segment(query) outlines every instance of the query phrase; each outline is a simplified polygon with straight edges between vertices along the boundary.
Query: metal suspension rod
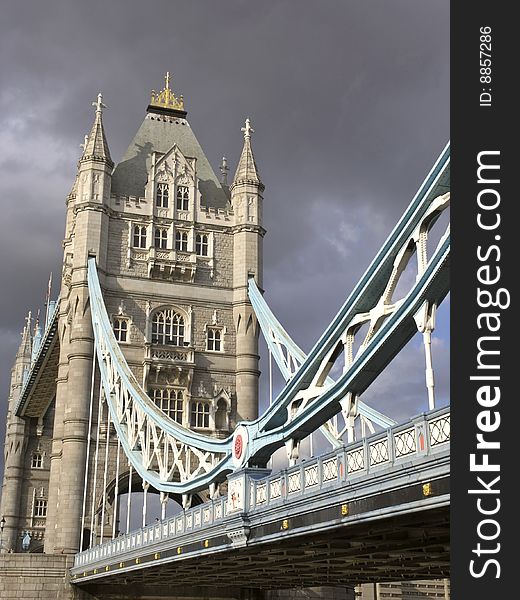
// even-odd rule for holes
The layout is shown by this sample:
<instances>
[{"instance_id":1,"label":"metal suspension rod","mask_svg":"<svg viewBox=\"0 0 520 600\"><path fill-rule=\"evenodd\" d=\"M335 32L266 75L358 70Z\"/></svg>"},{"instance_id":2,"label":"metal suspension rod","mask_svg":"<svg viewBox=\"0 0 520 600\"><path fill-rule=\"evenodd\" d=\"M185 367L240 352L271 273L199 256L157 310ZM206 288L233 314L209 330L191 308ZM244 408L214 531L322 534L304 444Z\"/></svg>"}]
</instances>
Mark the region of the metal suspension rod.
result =
<instances>
[{"instance_id":1,"label":"metal suspension rod","mask_svg":"<svg viewBox=\"0 0 520 600\"><path fill-rule=\"evenodd\" d=\"M100 428L102 409L102 384L100 380L98 399L97 427L96 438L96 444L94 466L94 476L92 493L91 514L90 548L92 547L94 539L94 524L95 506L95 502L97 479L98 460L99 450Z\"/></svg>"},{"instance_id":2,"label":"metal suspension rod","mask_svg":"<svg viewBox=\"0 0 520 600\"><path fill-rule=\"evenodd\" d=\"M165 520L166 514L166 509L168 501L168 494L164 493L165 492L160 492L161 512L161 520Z\"/></svg>"},{"instance_id":3,"label":"metal suspension rod","mask_svg":"<svg viewBox=\"0 0 520 600\"><path fill-rule=\"evenodd\" d=\"M272 404L273 398L273 373L272 356L272 352L269 346L268 348L269 362L269 406L273 405ZM271 456L268 462L268 468L272 468L273 460Z\"/></svg>"},{"instance_id":4,"label":"metal suspension rod","mask_svg":"<svg viewBox=\"0 0 520 600\"><path fill-rule=\"evenodd\" d=\"M80 551L83 550L83 544L85 524L87 490L87 486L89 471L90 453L91 439L92 425L93 403L94 393L95 375L96 363L94 360L92 366L91 385L89 407L89 420L87 441L86 458L84 482L83 504L82 509L81 531L80 536Z\"/></svg>"},{"instance_id":5,"label":"metal suspension rod","mask_svg":"<svg viewBox=\"0 0 520 600\"><path fill-rule=\"evenodd\" d=\"M271 406L273 401L273 375L272 356L272 352L270 348L269 350L269 406Z\"/></svg>"},{"instance_id":6,"label":"metal suspension rod","mask_svg":"<svg viewBox=\"0 0 520 600\"><path fill-rule=\"evenodd\" d=\"M101 522L101 526L100 543L103 543L105 519L106 501L107 473L108 469L109 441L110 443L110 412L107 407L106 437L105 452L104 465L103 484L102 505Z\"/></svg>"},{"instance_id":7,"label":"metal suspension rod","mask_svg":"<svg viewBox=\"0 0 520 600\"><path fill-rule=\"evenodd\" d=\"M143 490L143 498L142 519L142 525L143 529L146 525L147 507L147 494L149 486L149 485L144 479L142 484Z\"/></svg>"},{"instance_id":8,"label":"metal suspension rod","mask_svg":"<svg viewBox=\"0 0 520 600\"><path fill-rule=\"evenodd\" d=\"M434 378L434 374L432 357L431 338L431 330L427 330L423 332L423 340L426 366L425 373L426 379L426 383L428 394L429 410L433 410L435 407L435 394L434 389L435 385Z\"/></svg>"},{"instance_id":9,"label":"metal suspension rod","mask_svg":"<svg viewBox=\"0 0 520 600\"><path fill-rule=\"evenodd\" d=\"M129 461L129 476L127 504L126 527L126 533L128 534L130 530L130 522L131 504L132 488L133 468L131 463Z\"/></svg>"},{"instance_id":10,"label":"metal suspension rod","mask_svg":"<svg viewBox=\"0 0 520 600\"><path fill-rule=\"evenodd\" d=\"M118 506L119 508L119 480L120 458L120 451L121 445L118 437L117 455L116 458L116 470L115 485L113 511L113 516L112 539L116 538L115 537L116 531L116 524L119 517Z\"/></svg>"}]
</instances>

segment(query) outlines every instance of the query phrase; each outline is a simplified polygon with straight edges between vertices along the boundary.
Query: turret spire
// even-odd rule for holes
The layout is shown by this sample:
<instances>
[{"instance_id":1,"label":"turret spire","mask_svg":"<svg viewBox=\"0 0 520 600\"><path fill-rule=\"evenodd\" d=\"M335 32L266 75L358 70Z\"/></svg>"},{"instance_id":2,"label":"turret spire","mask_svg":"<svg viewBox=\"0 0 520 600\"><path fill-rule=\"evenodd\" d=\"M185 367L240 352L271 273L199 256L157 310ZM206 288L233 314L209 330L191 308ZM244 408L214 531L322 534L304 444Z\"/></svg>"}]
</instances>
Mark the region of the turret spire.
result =
<instances>
[{"instance_id":1,"label":"turret spire","mask_svg":"<svg viewBox=\"0 0 520 600\"><path fill-rule=\"evenodd\" d=\"M23 330L21 334L22 339L17 354L17 358L30 358L32 351L32 337L31 333L32 317L31 311L29 311L27 316L25 319L26 323Z\"/></svg>"},{"instance_id":2,"label":"turret spire","mask_svg":"<svg viewBox=\"0 0 520 600\"><path fill-rule=\"evenodd\" d=\"M95 120L89 135L85 137L85 141L83 145L84 149L81 161L90 160L99 160L107 163L113 165L105 135L103 124L102 116L104 108L109 108L102 101L102 94L98 92L97 99L91 103L95 108Z\"/></svg>"},{"instance_id":3,"label":"turret spire","mask_svg":"<svg viewBox=\"0 0 520 600\"><path fill-rule=\"evenodd\" d=\"M260 179L257 167L254 158L251 145L251 134L255 131L251 125L250 119L246 117L245 126L240 129L244 135L244 144L241 156L237 168L232 186L235 186L240 183L251 183L256 184L263 189L263 185Z\"/></svg>"}]
</instances>

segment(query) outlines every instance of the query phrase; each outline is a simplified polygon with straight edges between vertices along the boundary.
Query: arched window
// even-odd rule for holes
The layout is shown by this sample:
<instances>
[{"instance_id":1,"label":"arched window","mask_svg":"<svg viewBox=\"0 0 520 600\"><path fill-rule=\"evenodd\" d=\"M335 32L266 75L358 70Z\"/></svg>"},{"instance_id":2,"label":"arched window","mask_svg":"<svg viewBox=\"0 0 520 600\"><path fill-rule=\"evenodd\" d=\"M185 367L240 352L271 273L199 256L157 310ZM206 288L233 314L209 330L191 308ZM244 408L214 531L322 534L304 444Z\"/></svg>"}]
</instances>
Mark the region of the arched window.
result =
<instances>
[{"instance_id":1,"label":"arched window","mask_svg":"<svg viewBox=\"0 0 520 600\"><path fill-rule=\"evenodd\" d=\"M135 225L133 229L133 247L138 248L146 248L146 244L147 232L146 227L141 225Z\"/></svg>"},{"instance_id":2,"label":"arched window","mask_svg":"<svg viewBox=\"0 0 520 600\"><path fill-rule=\"evenodd\" d=\"M115 318L113 321L113 329L115 337L118 342L128 342L128 320L124 318Z\"/></svg>"},{"instance_id":3,"label":"arched window","mask_svg":"<svg viewBox=\"0 0 520 600\"><path fill-rule=\"evenodd\" d=\"M182 389L168 388L152 388L150 392L151 397L154 402L165 414L178 423L182 425L183 416L184 393Z\"/></svg>"},{"instance_id":4,"label":"arched window","mask_svg":"<svg viewBox=\"0 0 520 600\"><path fill-rule=\"evenodd\" d=\"M156 190L156 206L160 208L168 208L169 190L169 185L166 183L158 183Z\"/></svg>"},{"instance_id":5,"label":"arched window","mask_svg":"<svg viewBox=\"0 0 520 600\"><path fill-rule=\"evenodd\" d=\"M222 328L208 327L207 330L207 350L209 351L222 352Z\"/></svg>"},{"instance_id":6,"label":"arched window","mask_svg":"<svg viewBox=\"0 0 520 600\"><path fill-rule=\"evenodd\" d=\"M160 249L167 249L167 229L157 228L156 227L154 237L154 244L155 248Z\"/></svg>"},{"instance_id":7,"label":"arched window","mask_svg":"<svg viewBox=\"0 0 520 600\"><path fill-rule=\"evenodd\" d=\"M176 231L175 236L175 250L180 251L187 252L188 248L188 236L187 232Z\"/></svg>"},{"instance_id":8,"label":"arched window","mask_svg":"<svg viewBox=\"0 0 520 600\"><path fill-rule=\"evenodd\" d=\"M208 239L208 234L196 234L196 254L200 256L208 256L208 250L209 246Z\"/></svg>"},{"instance_id":9,"label":"arched window","mask_svg":"<svg viewBox=\"0 0 520 600\"><path fill-rule=\"evenodd\" d=\"M176 202L176 206L177 210L182 210L187 211L189 208L189 192L188 187L184 186L177 186Z\"/></svg>"},{"instance_id":10,"label":"arched window","mask_svg":"<svg viewBox=\"0 0 520 600\"><path fill-rule=\"evenodd\" d=\"M193 402L191 408L191 420L190 422L192 427L201 428L209 428L209 404L204 402Z\"/></svg>"},{"instance_id":11,"label":"arched window","mask_svg":"<svg viewBox=\"0 0 520 600\"><path fill-rule=\"evenodd\" d=\"M31 467L39 469L43 468L43 456L41 452L36 450L32 456Z\"/></svg>"},{"instance_id":12,"label":"arched window","mask_svg":"<svg viewBox=\"0 0 520 600\"><path fill-rule=\"evenodd\" d=\"M164 309L155 313L152 320L152 343L157 344L165 345L184 346L185 325L183 317L171 309Z\"/></svg>"}]
</instances>

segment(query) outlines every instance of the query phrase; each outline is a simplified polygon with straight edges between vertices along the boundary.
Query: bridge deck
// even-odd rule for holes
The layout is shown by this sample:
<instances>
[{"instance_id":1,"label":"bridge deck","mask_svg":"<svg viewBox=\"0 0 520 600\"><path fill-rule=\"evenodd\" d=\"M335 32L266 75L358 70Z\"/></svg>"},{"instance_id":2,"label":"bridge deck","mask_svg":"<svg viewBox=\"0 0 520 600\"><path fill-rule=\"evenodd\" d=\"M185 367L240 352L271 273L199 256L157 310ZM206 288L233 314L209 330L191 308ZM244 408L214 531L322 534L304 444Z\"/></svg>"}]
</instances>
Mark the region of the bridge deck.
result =
<instances>
[{"instance_id":1,"label":"bridge deck","mask_svg":"<svg viewBox=\"0 0 520 600\"><path fill-rule=\"evenodd\" d=\"M142 585L170 586L173 581L187 586L281 588L299 586L336 585L389 580L400 578L417 579L448 576L449 567L449 408L436 411L315 460L263 479L255 480L249 470L233 474L234 478L245 477L243 489L247 502L234 508L226 498L190 510L169 520L106 543L78 555L72 572L73 582L105 597L117 597L122 585L132 593ZM222 513L215 512L220 503Z\"/></svg>"}]
</instances>

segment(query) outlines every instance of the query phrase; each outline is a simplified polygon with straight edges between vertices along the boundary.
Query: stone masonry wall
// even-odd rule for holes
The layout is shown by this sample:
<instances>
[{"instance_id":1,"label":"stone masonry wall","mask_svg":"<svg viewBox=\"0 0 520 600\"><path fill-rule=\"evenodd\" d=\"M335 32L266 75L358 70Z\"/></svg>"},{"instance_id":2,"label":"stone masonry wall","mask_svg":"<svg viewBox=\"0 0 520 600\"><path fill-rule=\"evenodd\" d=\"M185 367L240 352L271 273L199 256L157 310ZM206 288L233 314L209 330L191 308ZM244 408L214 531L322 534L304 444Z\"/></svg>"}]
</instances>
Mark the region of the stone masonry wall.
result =
<instances>
[{"instance_id":1,"label":"stone masonry wall","mask_svg":"<svg viewBox=\"0 0 520 600\"><path fill-rule=\"evenodd\" d=\"M93 596L84 592L68 583L68 573L74 558L70 556L58 556L38 554L0 554L0 599L5 600L18 600L22 598L26 600L92 600Z\"/></svg>"}]
</instances>

